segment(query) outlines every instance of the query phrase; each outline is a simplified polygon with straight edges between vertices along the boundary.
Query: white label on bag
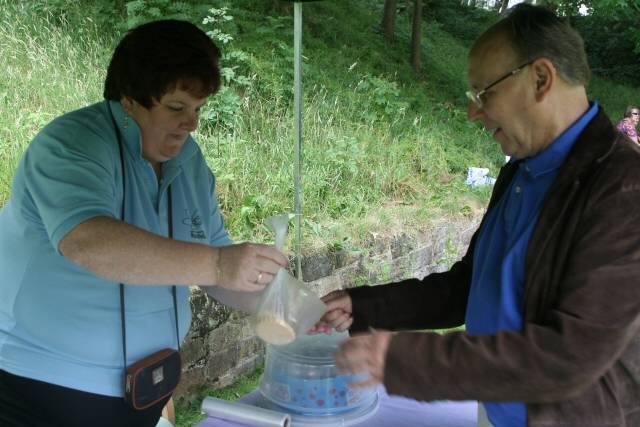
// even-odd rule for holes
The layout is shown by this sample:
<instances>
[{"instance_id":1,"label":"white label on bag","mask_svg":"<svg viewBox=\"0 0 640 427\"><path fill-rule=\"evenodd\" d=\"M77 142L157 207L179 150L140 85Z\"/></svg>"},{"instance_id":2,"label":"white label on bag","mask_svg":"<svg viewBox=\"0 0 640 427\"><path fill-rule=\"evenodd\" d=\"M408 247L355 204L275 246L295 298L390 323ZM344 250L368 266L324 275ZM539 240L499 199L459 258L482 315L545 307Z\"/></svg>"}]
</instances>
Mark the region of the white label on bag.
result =
<instances>
[{"instance_id":1,"label":"white label on bag","mask_svg":"<svg viewBox=\"0 0 640 427\"><path fill-rule=\"evenodd\" d=\"M163 366L160 366L152 371L152 382L154 386L158 384L164 380Z\"/></svg>"}]
</instances>

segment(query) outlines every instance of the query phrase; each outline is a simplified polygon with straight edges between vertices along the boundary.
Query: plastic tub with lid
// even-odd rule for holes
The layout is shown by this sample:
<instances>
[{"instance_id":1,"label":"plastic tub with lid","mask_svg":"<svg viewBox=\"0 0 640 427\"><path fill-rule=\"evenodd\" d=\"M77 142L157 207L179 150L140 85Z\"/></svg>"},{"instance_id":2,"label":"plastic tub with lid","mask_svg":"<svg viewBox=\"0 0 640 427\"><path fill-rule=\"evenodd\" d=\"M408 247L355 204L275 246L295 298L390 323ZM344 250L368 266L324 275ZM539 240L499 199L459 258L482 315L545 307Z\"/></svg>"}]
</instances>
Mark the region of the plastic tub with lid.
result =
<instances>
[{"instance_id":1,"label":"plastic tub with lid","mask_svg":"<svg viewBox=\"0 0 640 427\"><path fill-rule=\"evenodd\" d=\"M260 392L265 399L290 413L315 417L343 415L351 412L364 414L377 409L377 391L375 387L362 389L352 389L348 384L363 381L363 376L345 375L338 374L333 355L338 351L339 343L348 338L348 333L332 333L334 334L303 335L290 344L283 346L267 346L265 369L260 385Z\"/></svg>"}]
</instances>

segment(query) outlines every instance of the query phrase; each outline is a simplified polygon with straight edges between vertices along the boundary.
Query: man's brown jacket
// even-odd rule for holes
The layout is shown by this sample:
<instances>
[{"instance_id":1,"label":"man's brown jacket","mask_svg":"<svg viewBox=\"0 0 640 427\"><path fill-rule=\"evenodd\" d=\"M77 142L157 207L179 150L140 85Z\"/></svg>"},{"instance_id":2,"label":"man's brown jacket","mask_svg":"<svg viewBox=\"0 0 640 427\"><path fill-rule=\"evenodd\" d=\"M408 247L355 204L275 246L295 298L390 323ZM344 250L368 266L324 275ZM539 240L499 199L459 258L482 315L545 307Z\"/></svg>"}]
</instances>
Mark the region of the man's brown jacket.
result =
<instances>
[{"instance_id":1,"label":"man's brown jacket","mask_svg":"<svg viewBox=\"0 0 640 427\"><path fill-rule=\"evenodd\" d=\"M492 336L472 337L463 332L443 334L420 332L401 332L392 337L386 358L384 383L389 393L427 401L440 399L526 402L528 411L528 426L533 427L640 427L640 147L618 133L601 110L579 137L550 190L528 248L525 271L524 328L523 332L502 332ZM471 281L476 231L465 256L448 271L393 284L349 289L354 308L354 323L350 332L365 330L369 326L391 330L414 330L449 328L463 324ZM509 163L500 171L489 206L491 210L508 187L517 167Z\"/></svg>"}]
</instances>

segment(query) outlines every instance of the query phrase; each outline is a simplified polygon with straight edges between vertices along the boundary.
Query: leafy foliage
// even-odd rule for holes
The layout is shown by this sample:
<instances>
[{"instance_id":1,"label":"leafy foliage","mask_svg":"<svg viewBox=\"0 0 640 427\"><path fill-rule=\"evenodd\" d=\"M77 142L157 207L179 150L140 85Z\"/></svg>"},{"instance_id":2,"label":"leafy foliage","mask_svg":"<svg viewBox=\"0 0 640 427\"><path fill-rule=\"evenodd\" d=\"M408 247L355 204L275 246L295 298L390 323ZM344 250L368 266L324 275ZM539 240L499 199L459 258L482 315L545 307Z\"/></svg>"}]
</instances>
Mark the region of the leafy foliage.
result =
<instances>
[{"instance_id":1,"label":"leafy foliage","mask_svg":"<svg viewBox=\"0 0 640 427\"><path fill-rule=\"evenodd\" d=\"M170 19L189 20L199 15L202 11L203 6L199 6L188 2L168 0L133 0L126 2L125 6L126 10L126 29L128 30L147 22L160 19Z\"/></svg>"},{"instance_id":2,"label":"leafy foliage","mask_svg":"<svg viewBox=\"0 0 640 427\"><path fill-rule=\"evenodd\" d=\"M436 21L442 28L442 29L467 43L471 43L485 30L499 19L499 16L493 11L482 8L466 6L457 1L435 0L425 0L426 3L423 10L426 19Z\"/></svg>"},{"instance_id":3,"label":"leafy foliage","mask_svg":"<svg viewBox=\"0 0 640 427\"><path fill-rule=\"evenodd\" d=\"M369 105L375 107L370 109L365 117L369 121L375 121L377 117L381 116L388 117L403 117L409 106L408 102L403 99L402 94L396 82L388 80L381 76L376 76L364 75L356 86L356 90L362 93Z\"/></svg>"},{"instance_id":4,"label":"leafy foliage","mask_svg":"<svg viewBox=\"0 0 640 427\"><path fill-rule=\"evenodd\" d=\"M635 13L629 8L610 9L604 10L599 8L593 10L591 14L584 16L576 16L571 18L574 26L580 31L584 38L587 52L592 70L596 74L610 79L635 85L640 85L640 33L639 28L640 12Z\"/></svg>"},{"instance_id":5,"label":"leafy foliage","mask_svg":"<svg viewBox=\"0 0 640 427\"><path fill-rule=\"evenodd\" d=\"M568 20L581 34L584 39L589 61L594 74L617 81L636 85L640 84L640 34L638 22L640 22L640 3L636 0L537 0L537 4L547 7ZM439 0L429 0L429 5L426 9L425 16L433 18L448 32L469 42L473 41L484 29L498 18L494 12L485 8L485 1L473 2L478 7L470 7L454 2ZM493 4L499 5L499 1Z\"/></svg>"},{"instance_id":6,"label":"leafy foliage","mask_svg":"<svg viewBox=\"0 0 640 427\"><path fill-rule=\"evenodd\" d=\"M640 34L638 22L640 22L640 3L636 0L543 0L543 4L570 20L571 24L579 30L584 39L587 52L591 67L595 74L611 79L636 85L640 84Z\"/></svg>"},{"instance_id":7,"label":"leafy foliage","mask_svg":"<svg viewBox=\"0 0 640 427\"><path fill-rule=\"evenodd\" d=\"M235 116L239 111L242 101L241 95L242 91L249 89L252 81L245 75L248 69L248 56L244 51L231 49L231 43L235 37L231 34L237 30L233 25L233 19L227 7L221 8L210 8L202 23L207 29L207 34L222 48L221 69L221 74L224 84L216 96L211 98L201 113L201 122L203 126L214 126L231 127Z\"/></svg>"}]
</instances>

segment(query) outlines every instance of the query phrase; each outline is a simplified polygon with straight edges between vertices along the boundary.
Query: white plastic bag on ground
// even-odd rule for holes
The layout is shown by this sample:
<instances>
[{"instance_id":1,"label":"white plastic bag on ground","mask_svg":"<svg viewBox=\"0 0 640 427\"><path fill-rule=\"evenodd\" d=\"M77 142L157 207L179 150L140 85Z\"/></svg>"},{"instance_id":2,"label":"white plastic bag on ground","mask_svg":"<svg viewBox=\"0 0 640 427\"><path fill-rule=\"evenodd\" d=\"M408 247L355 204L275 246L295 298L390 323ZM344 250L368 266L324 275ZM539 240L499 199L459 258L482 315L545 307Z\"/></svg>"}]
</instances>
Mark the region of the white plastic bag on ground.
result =
<instances>
[{"instance_id":1,"label":"white plastic bag on ground","mask_svg":"<svg viewBox=\"0 0 640 427\"><path fill-rule=\"evenodd\" d=\"M495 182L495 178L487 176L489 169L485 168L469 167L468 170L467 178L465 182L467 185L476 186L493 185Z\"/></svg>"}]
</instances>

